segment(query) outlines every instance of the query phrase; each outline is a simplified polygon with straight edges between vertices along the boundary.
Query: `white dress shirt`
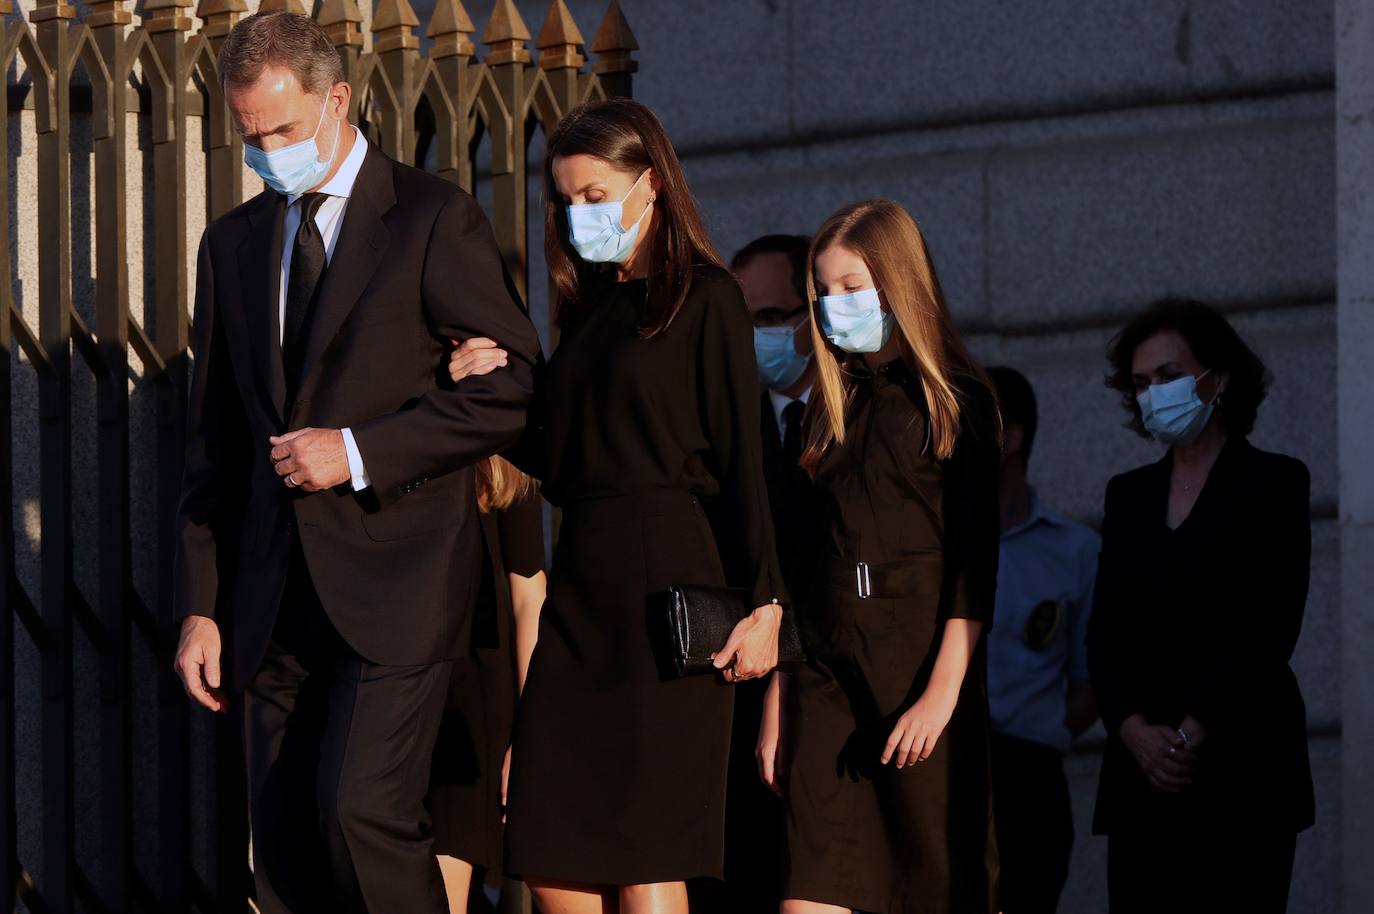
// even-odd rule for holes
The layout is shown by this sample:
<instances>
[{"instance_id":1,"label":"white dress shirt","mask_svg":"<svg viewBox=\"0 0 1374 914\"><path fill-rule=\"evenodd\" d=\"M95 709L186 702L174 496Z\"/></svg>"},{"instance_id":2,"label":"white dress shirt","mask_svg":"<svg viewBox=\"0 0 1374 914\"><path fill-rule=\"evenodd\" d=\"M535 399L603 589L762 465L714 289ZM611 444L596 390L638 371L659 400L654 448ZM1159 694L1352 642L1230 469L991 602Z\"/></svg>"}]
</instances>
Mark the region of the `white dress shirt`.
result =
<instances>
[{"instance_id":1,"label":"white dress shirt","mask_svg":"<svg viewBox=\"0 0 1374 914\"><path fill-rule=\"evenodd\" d=\"M316 192L328 195L316 212L315 221L324 242L327 265L331 261L353 187L367 153L367 141L357 126L351 126L355 136L353 147L333 177ZM284 239L280 278L279 313L279 333L284 334L287 291L294 241L300 222L302 209L297 203L302 195L288 195L283 234ZM341 431L347 455L353 489L358 492L371 485L351 430L344 427Z\"/></svg>"},{"instance_id":2,"label":"white dress shirt","mask_svg":"<svg viewBox=\"0 0 1374 914\"><path fill-rule=\"evenodd\" d=\"M793 402L798 401L805 405L808 401L813 388L808 385L797 398L793 398L769 389L768 393L779 431L779 440L785 440L786 424L783 414L785 408Z\"/></svg>"}]
</instances>

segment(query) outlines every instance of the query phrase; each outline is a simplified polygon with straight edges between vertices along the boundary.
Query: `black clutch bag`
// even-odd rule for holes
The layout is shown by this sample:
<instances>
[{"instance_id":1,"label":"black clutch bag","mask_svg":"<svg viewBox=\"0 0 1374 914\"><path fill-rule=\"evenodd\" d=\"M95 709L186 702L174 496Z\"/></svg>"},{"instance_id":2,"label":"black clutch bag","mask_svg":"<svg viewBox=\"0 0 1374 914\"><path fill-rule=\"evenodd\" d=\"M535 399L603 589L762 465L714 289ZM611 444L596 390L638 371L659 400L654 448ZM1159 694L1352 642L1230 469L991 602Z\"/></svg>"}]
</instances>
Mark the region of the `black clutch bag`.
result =
<instances>
[{"instance_id":1,"label":"black clutch bag","mask_svg":"<svg viewBox=\"0 0 1374 914\"><path fill-rule=\"evenodd\" d=\"M672 586L665 595L663 636L666 641L665 651L674 671L680 676L717 672L712 660L712 654L724 646L735 626L754 609L749 591L742 589L710 587ZM806 659L795 617L792 612L784 612L779 633L779 663L798 663Z\"/></svg>"}]
</instances>

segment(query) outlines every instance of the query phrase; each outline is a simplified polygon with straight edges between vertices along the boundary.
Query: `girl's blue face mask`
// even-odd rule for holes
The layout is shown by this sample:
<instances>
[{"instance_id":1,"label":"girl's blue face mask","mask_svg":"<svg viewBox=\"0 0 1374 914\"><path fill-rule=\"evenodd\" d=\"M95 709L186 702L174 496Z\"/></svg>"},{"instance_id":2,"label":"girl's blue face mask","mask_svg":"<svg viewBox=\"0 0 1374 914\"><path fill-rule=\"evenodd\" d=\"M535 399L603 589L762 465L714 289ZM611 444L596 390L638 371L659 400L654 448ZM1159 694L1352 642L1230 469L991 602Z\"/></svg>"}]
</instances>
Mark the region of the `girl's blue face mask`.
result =
<instances>
[{"instance_id":1,"label":"girl's blue face mask","mask_svg":"<svg viewBox=\"0 0 1374 914\"><path fill-rule=\"evenodd\" d=\"M1218 398L1214 397L1211 403L1203 404L1196 391L1197 382L1208 375L1209 370L1196 377L1186 375L1166 383L1150 385L1148 389L1137 395L1144 427L1156 440L1169 445L1192 443L1203 431L1211 417Z\"/></svg>"},{"instance_id":2,"label":"girl's blue face mask","mask_svg":"<svg viewBox=\"0 0 1374 914\"><path fill-rule=\"evenodd\" d=\"M823 296L819 299L822 329L828 339L839 348L850 353L874 353L880 351L889 340L894 323L893 315L882 308L877 289L864 289L852 293Z\"/></svg>"},{"instance_id":3,"label":"girl's blue face mask","mask_svg":"<svg viewBox=\"0 0 1374 914\"><path fill-rule=\"evenodd\" d=\"M321 183L328 173L338 149L342 121L336 121L336 134L333 147L327 160L320 160L316 140L324 122L329 97L326 93L316 131L310 138L270 152L244 144L244 162L276 191L288 196L302 194Z\"/></svg>"},{"instance_id":4,"label":"girl's blue face mask","mask_svg":"<svg viewBox=\"0 0 1374 914\"><path fill-rule=\"evenodd\" d=\"M595 204L569 204L566 209L571 244L583 260L590 263L624 263L628 258L637 240L642 222L649 209L648 204L637 221L627 229L623 227L623 204L643 179L646 171L639 176L622 200Z\"/></svg>"},{"instance_id":5,"label":"girl's blue face mask","mask_svg":"<svg viewBox=\"0 0 1374 914\"><path fill-rule=\"evenodd\" d=\"M795 334L803 324L794 326L754 327L754 344L758 368L758 377L761 384L771 390L780 392L789 388L802 377L811 359L811 355L798 353L795 344Z\"/></svg>"}]
</instances>

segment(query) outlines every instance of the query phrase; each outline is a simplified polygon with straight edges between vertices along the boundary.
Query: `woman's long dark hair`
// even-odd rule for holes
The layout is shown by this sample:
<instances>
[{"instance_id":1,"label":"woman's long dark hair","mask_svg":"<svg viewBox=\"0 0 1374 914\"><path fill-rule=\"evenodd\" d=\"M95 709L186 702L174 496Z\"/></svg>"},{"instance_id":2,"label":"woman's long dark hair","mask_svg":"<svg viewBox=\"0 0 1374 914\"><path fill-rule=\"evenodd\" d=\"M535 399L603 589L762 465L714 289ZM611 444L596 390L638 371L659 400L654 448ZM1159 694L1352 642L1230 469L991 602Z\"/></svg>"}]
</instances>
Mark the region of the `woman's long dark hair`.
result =
<instances>
[{"instance_id":1,"label":"woman's long dark hair","mask_svg":"<svg viewBox=\"0 0 1374 914\"><path fill-rule=\"evenodd\" d=\"M645 106L629 99L614 98L582 105L567 114L547 139L544 168L545 244L547 266L558 293L553 315L559 326L581 314L590 304L585 296L597 265L582 261L570 243L565 206L557 190L552 171L553 159L584 153L607 161L617 170L638 175L651 167L659 182L653 213L647 295L639 320L640 335L649 339L668 327L683 305L690 287L694 265L707 263L719 266L722 262L706 231L673 146L657 117Z\"/></svg>"}]
</instances>

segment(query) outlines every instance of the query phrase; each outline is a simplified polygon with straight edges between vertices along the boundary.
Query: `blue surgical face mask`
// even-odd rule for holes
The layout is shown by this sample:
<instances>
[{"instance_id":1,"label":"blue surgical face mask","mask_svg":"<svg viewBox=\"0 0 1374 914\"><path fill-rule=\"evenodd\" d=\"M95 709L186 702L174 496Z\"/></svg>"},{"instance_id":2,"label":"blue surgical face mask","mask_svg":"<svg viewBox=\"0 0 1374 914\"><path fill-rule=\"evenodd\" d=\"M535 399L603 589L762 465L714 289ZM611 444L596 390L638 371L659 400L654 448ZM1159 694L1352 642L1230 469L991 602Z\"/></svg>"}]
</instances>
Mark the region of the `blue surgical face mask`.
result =
<instances>
[{"instance_id":1,"label":"blue surgical face mask","mask_svg":"<svg viewBox=\"0 0 1374 914\"><path fill-rule=\"evenodd\" d=\"M638 220L627 229L622 226L624 201L631 195L647 171L638 177L635 183L620 201L592 204L569 204L566 209L571 243L581 258L590 263L624 263L628 258L638 237L641 224L649 209L647 204Z\"/></svg>"},{"instance_id":2,"label":"blue surgical face mask","mask_svg":"<svg viewBox=\"0 0 1374 914\"><path fill-rule=\"evenodd\" d=\"M819 297L823 331L828 339L842 350L853 353L872 353L880 351L889 340L894 323L892 314L882 309L878 289L864 289L852 293Z\"/></svg>"},{"instance_id":3,"label":"blue surgical face mask","mask_svg":"<svg viewBox=\"0 0 1374 914\"><path fill-rule=\"evenodd\" d=\"M328 173L337 152L342 121L336 121L336 134L330 156L325 160L320 159L316 140L325 120L325 111L330 97L326 94L316 131L310 138L270 152L245 144L244 151L245 163L276 191L288 196L304 193L321 182Z\"/></svg>"},{"instance_id":4,"label":"blue surgical face mask","mask_svg":"<svg viewBox=\"0 0 1374 914\"><path fill-rule=\"evenodd\" d=\"M761 384L774 391L783 391L791 387L801 378L810 362L811 355L798 353L795 344L795 335L801 325L796 326L754 327L754 344L758 368L758 377Z\"/></svg>"},{"instance_id":5,"label":"blue surgical face mask","mask_svg":"<svg viewBox=\"0 0 1374 914\"><path fill-rule=\"evenodd\" d=\"M1217 398L1210 403L1203 404L1196 391L1196 384L1210 372L1206 371L1196 377L1188 375L1163 384L1152 385L1145 391L1137 395L1144 427L1155 438L1162 443L1170 445L1192 443L1201 433L1212 416Z\"/></svg>"}]
</instances>

